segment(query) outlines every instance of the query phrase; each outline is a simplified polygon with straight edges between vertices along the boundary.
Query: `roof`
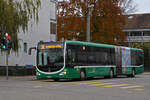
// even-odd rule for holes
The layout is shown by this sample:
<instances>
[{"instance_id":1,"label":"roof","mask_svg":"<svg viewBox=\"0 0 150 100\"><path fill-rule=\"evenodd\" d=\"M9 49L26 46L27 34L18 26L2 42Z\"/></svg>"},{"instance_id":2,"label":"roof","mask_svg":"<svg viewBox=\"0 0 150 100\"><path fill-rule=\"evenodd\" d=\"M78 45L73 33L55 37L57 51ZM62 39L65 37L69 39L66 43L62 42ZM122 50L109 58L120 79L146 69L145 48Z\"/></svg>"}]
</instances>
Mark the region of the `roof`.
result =
<instances>
[{"instance_id":1,"label":"roof","mask_svg":"<svg viewBox=\"0 0 150 100\"><path fill-rule=\"evenodd\" d=\"M77 41L73 41L67 40L66 43L73 43L83 45L93 46L100 47L113 48L117 47L115 45L103 44L90 42ZM142 49L134 48L126 47L122 46L118 46L118 47L123 48L130 48L131 50L144 51Z\"/></svg>"},{"instance_id":2,"label":"roof","mask_svg":"<svg viewBox=\"0 0 150 100\"><path fill-rule=\"evenodd\" d=\"M74 43L72 44L76 43L74 44L84 45L93 46L102 47L111 48L115 48L115 46L114 45L104 44L96 43L90 42L76 41L71 41L67 40L66 43Z\"/></svg>"},{"instance_id":3,"label":"roof","mask_svg":"<svg viewBox=\"0 0 150 100\"><path fill-rule=\"evenodd\" d=\"M150 29L150 13L145 13L147 14L136 14L126 15L127 22L124 28L125 29Z\"/></svg>"},{"instance_id":4,"label":"roof","mask_svg":"<svg viewBox=\"0 0 150 100\"><path fill-rule=\"evenodd\" d=\"M66 40L65 43L70 44L75 44L87 46L92 46L101 47L110 48L114 48L117 46L115 45L103 44L99 43L87 42L82 41L78 41ZM49 45L53 44L56 45L57 44L61 44L64 42L39 42L38 49L41 49L41 46L39 45L43 44L47 45L51 44ZM129 48L132 50L136 50L143 51L142 49L134 48ZM130 47L119 46L117 47L124 48L128 48ZM50 48L45 48L48 49Z\"/></svg>"}]
</instances>

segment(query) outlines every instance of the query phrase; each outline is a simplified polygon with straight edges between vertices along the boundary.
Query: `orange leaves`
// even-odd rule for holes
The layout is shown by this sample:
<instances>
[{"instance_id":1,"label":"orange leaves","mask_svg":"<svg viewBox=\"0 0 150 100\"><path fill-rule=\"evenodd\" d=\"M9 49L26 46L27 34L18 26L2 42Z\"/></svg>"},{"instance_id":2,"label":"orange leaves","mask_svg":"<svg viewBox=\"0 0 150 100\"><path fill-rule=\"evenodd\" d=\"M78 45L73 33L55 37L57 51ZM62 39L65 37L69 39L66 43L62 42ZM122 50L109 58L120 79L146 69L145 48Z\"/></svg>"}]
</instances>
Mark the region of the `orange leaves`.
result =
<instances>
[{"instance_id":1,"label":"orange leaves","mask_svg":"<svg viewBox=\"0 0 150 100\"><path fill-rule=\"evenodd\" d=\"M94 4L93 10L91 10L91 38L93 42L99 42L104 43L115 44L116 40L118 41L117 43L119 43L125 40L125 35L122 31L122 27L125 23L125 19L118 4L120 0L68 0L64 0L60 2L59 1L58 12L58 40L61 40L62 38L67 39L73 39L85 41L86 35L86 21L87 5Z\"/></svg>"}]
</instances>

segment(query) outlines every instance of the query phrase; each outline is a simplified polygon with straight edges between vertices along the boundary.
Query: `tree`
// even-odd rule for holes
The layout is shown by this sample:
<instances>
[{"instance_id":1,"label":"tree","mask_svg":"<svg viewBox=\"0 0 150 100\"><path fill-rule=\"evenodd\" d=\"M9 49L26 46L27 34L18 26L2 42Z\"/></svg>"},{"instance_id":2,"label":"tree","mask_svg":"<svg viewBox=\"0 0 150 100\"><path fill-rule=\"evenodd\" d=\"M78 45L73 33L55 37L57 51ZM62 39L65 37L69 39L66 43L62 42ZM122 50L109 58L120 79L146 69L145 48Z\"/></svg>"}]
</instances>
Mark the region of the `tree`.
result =
<instances>
[{"instance_id":1,"label":"tree","mask_svg":"<svg viewBox=\"0 0 150 100\"><path fill-rule=\"evenodd\" d=\"M58 40L62 39L60 38L69 39L78 38L79 33L81 35L80 33L84 33L86 28L85 28L86 26L85 21L86 23L84 16L86 15L82 13L84 12L83 11L81 12L80 13L80 9L84 9L80 7L82 7L80 3L80 5L76 5L77 2L78 4L79 0L72 0L69 2L70 1L66 1L58 2L58 15L57 13L58 17Z\"/></svg>"},{"instance_id":2,"label":"tree","mask_svg":"<svg viewBox=\"0 0 150 100\"><path fill-rule=\"evenodd\" d=\"M95 42L106 43L115 44L117 43L122 44L125 39L126 41L126 37L124 32L122 32L122 29L125 24L125 18L123 14L123 3L125 3L124 0L68 0L63 0L58 3L58 40L61 40L61 38L68 39L73 39L85 41L86 25L86 19L87 9L88 5L94 4L94 6L92 10L91 11L91 36L92 40L91 41Z\"/></svg>"},{"instance_id":3,"label":"tree","mask_svg":"<svg viewBox=\"0 0 150 100\"><path fill-rule=\"evenodd\" d=\"M95 8L92 15L93 22L92 20L93 25L93 29L92 34L93 34L92 38L93 36L93 41L95 41L96 43L96 41L104 43L113 44L117 44L115 43L122 44L123 44L123 41L125 41L126 37L124 33L123 31L122 33L122 28L125 24L125 19L123 15L119 6L118 7L118 2L120 2L120 0L99 0L97 4L97 6L95 6Z\"/></svg>"},{"instance_id":4,"label":"tree","mask_svg":"<svg viewBox=\"0 0 150 100\"><path fill-rule=\"evenodd\" d=\"M39 1L41 0L20 0L22 1L18 0L0 0L0 40L4 37L5 33L11 34L10 35L12 38L13 47L13 51L17 52L19 47L19 41L18 37L17 33L18 34L20 29L22 29L25 33L28 29L28 24L31 19L34 19L37 23L38 21L38 11L40 7L41 2Z\"/></svg>"}]
</instances>

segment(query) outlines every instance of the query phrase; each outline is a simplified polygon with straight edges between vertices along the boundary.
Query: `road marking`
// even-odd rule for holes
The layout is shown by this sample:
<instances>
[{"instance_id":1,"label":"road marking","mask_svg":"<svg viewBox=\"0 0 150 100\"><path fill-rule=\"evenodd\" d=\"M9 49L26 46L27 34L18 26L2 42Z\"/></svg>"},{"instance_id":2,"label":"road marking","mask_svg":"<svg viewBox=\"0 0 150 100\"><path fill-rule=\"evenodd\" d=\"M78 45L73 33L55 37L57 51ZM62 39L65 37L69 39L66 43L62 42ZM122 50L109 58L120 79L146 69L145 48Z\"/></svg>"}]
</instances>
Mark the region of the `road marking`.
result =
<instances>
[{"instance_id":1,"label":"road marking","mask_svg":"<svg viewBox=\"0 0 150 100\"><path fill-rule=\"evenodd\" d=\"M137 85L128 84L118 83L114 83L100 82L86 81L82 81L68 82L55 82L47 80L41 80L43 81L39 80L41 81L31 81L34 82L40 83L40 84L41 85L41 83L47 83L45 84L49 83L47 84L53 84L51 85L55 87L59 86L67 84L65 85L69 84L67 85L82 85L91 86L95 86L110 87L118 87L122 89L134 89L138 91L143 91L143 89L144 91L143 86ZM36 88L42 88L42 86L35 86L33 87Z\"/></svg>"},{"instance_id":2,"label":"road marking","mask_svg":"<svg viewBox=\"0 0 150 100\"><path fill-rule=\"evenodd\" d=\"M119 87L123 89L136 88L140 88L144 86L135 85L135 86L122 87Z\"/></svg>"},{"instance_id":3,"label":"road marking","mask_svg":"<svg viewBox=\"0 0 150 100\"><path fill-rule=\"evenodd\" d=\"M102 83L98 84L92 84L87 86L97 86L106 85L117 84L115 83Z\"/></svg>"},{"instance_id":4,"label":"road marking","mask_svg":"<svg viewBox=\"0 0 150 100\"><path fill-rule=\"evenodd\" d=\"M50 85L54 87L61 86L60 84L52 84L54 85Z\"/></svg>"},{"instance_id":5,"label":"road marking","mask_svg":"<svg viewBox=\"0 0 150 100\"><path fill-rule=\"evenodd\" d=\"M44 86L34 86L34 88L42 88Z\"/></svg>"},{"instance_id":6,"label":"road marking","mask_svg":"<svg viewBox=\"0 0 150 100\"><path fill-rule=\"evenodd\" d=\"M81 82L60 82L60 84L80 84L85 83L83 84L87 83L91 83L87 81L83 81Z\"/></svg>"},{"instance_id":7,"label":"road marking","mask_svg":"<svg viewBox=\"0 0 150 100\"><path fill-rule=\"evenodd\" d=\"M75 84L82 85L91 84L100 83L104 83L102 82L79 82Z\"/></svg>"},{"instance_id":8,"label":"road marking","mask_svg":"<svg viewBox=\"0 0 150 100\"><path fill-rule=\"evenodd\" d=\"M145 89L134 89L138 91L143 91Z\"/></svg>"},{"instance_id":9,"label":"road marking","mask_svg":"<svg viewBox=\"0 0 150 100\"><path fill-rule=\"evenodd\" d=\"M117 85L113 85L103 86L104 87L116 87L129 85L130 84L115 84Z\"/></svg>"}]
</instances>

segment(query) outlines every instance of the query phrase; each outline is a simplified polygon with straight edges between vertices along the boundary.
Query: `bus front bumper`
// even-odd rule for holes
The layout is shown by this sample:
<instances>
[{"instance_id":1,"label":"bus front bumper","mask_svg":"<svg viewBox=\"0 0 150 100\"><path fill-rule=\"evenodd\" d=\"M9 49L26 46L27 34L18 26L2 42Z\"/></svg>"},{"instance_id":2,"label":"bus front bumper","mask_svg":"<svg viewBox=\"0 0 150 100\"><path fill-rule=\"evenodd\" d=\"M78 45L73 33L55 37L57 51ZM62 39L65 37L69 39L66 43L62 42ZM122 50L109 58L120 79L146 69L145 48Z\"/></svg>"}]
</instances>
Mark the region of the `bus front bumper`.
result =
<instances>
[{"instance_id":1,"label":"bus front bumper","mask_svg":"<svg viewBox=\"0 0 150 100\"><path fill-rule=\"evenodd\" d=\"M66 69L61 72L53 74L44 74L37 71L36 74L36 78L39 79L44 79L48 78L53 79L57 78L62 79L66 79L79 78L80 77L79 73L78 73L75 71Z\"/></svg>"}]
</instances>

